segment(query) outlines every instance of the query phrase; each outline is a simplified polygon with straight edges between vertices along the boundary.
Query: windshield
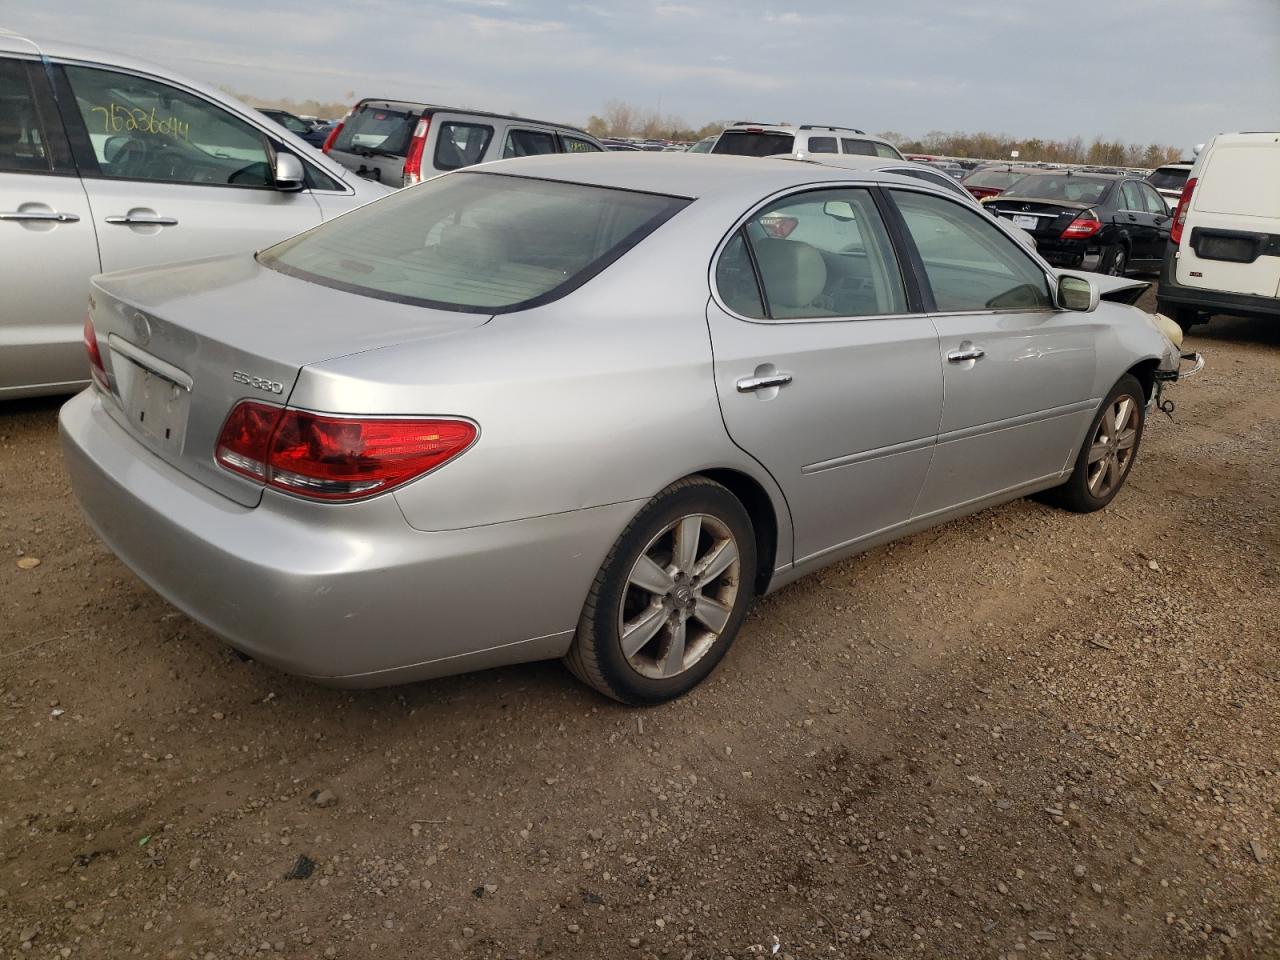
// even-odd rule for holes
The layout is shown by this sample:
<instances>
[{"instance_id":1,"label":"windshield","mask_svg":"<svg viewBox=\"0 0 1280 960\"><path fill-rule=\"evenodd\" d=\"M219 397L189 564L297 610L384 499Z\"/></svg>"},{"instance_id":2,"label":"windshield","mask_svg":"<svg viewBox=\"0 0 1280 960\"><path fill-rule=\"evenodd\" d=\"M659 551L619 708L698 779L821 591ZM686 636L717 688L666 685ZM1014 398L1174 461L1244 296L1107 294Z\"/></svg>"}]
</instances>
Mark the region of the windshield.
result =
<instances>
[{"instance_id":1,"label":"windshield","mask_svg":"<svg viewBox=\"0 0 1280 960\"><path fill-rule=\"evenodd\" d=\"M710 137L699 141L688 148L688 152L695 153L710 153L716 141L716 138Z\"/></svg>"},{"instance_id":2,"label":"windshield","mask_svg":"<svg viewBox=\"0 0 1280 960\"><path fill-rule=\"evenodd\" d=\"M258 261L280 272L366 296L459 311L493 313L514 311L555 300L595 276L691 201L680 198L561 182L467 171L443 176L368 205L262 252Z\"/></svg>"},{"instance_id":3,"label":"windshield","mask_svg":"<svg viewBox=\"0 0 1280 960\"><path fill-rule=\"evenodd\" d=\"M1091 204L1100 201L1109 191L1112 181L1078 176L1062 175L1037 175L1025 177L1005 192L1009 195L1024 198L1062 200Z\"/></svg>"},{"instance_id":4,"label":"windshield","mask_svg":"<svg viewBox=\"0 0 1280 960\"><path fill-rule=\"evenodd\" d=\"M343 152L373 151L395 156L404 156L410 136L413 118L409 113L363 105L345 121L342 129L331 148Z\"/></svg>"},{"instance_id":5,"label":"windshield","mask_svg":"<svg viewBox=\"0 0 1280 960\"><path fill-rule=\"evenodd\" d=\"M716 154L762 157L791 153L795 135L789 133L753 132L734 130L726 130L721 135L711 151Z\"/></svg>"},{"instance_id":6,"label":"windshield","mask_svg":"<svg viewBox=\"0 0 1280 960\"><path fill-rule=\"evenodd\" d=\"M964 185L969 186L1002 189L1006 188L1024 177L1024 173L1005 170L981 170L970 174L964 181Z\"/></svg>"},{"instance_id":7,"label":"windshield","mask_svg":"<svg viewBox=\"0 0 1280 960\"><path fill-rule=\"evenodd\" d=\"M1159 168L1149 175L1147 179L1155 188L1181 191L1185 185L1189 175L1189 169L1171 168Z\"/></svg>"}]
</instances>

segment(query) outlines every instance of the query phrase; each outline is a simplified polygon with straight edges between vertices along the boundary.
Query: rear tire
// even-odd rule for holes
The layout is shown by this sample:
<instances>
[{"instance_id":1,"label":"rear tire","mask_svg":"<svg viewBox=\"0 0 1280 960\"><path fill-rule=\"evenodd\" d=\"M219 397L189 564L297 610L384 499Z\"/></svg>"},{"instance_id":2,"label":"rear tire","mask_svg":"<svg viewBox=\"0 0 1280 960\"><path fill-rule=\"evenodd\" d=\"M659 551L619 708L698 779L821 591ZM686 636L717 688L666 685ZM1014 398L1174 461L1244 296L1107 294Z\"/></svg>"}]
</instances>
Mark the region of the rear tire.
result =
<instances>
[{"instance_id":1,"label":"rear tire","mask_svg":"<svg viewBox=\"0 0 1280 960\"><path fill-rule=\"evenodd\" d=\"M565 665L583 682L615 700L634 705L662 703L685 694L709 675L729 648L746 615L756 577L756 541L751 519L742 503L724 487L705 477L692 477L674 483L655 496L622 532L605 560L588 594Z\"/></svg>"},{"instance_id":2,"label":"rear tire","mask_svg":"<svg viewBox=\"0 0 1280 960\"><path fill-rule=\"evenodd\" d=\"M1123 244L1116 244L1113 248L1106 267L1105 273L1112 276L1121 277L1126 276L1128 265L1128 252Z\"/></svg>"},{"instance_id":3,"label":"rear tire","mask_svg":"<svg viewBox=\"0 0 1280 960\"><path fill-rule=\"evenodd\" d=\"M1145 394L1139 380L1127 373L1117 382L1101 405L1092 422L1083 445L1077 456L1073 472L1065 483L1042 494L1041 500L1073 512L1086 513L1102 509L1110 503L1122 487L1136 459L1145 423Z\"/></svg>"}]
</instances>

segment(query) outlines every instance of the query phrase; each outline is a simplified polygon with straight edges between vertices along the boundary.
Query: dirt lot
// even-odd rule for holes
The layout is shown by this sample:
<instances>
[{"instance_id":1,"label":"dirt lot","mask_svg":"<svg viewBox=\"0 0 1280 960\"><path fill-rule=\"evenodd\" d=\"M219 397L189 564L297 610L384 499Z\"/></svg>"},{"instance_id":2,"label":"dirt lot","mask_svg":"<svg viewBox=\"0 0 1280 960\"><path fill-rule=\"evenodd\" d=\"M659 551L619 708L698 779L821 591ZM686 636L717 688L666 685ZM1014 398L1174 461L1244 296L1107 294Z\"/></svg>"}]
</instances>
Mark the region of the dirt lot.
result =
<instances>
[{"instance_id":1,"label":"dirt lot","mask_svg":"<svg viewBox=\"0 0 1280 960\"><path fill-rule=\"evenodd\" d=\"M271 952L285 957L753 957L984 957L1280 957L1280 327L1221 318L1189 342L1209 357L1203 377L1175 389L1176 418L1154 417L1128 488L1105 513L1082 517L1019 501L837 565L760 602L728 660L697 695L659 709L631 711L600 700L553 662L356 695L324 690L242 659L144 588L90 533L71 498L56 444L56 401L7 405L0 417L0 957L218 958ZM307 879L285 878L305 855L315 868Z\"/></svg>"}]
</instances>

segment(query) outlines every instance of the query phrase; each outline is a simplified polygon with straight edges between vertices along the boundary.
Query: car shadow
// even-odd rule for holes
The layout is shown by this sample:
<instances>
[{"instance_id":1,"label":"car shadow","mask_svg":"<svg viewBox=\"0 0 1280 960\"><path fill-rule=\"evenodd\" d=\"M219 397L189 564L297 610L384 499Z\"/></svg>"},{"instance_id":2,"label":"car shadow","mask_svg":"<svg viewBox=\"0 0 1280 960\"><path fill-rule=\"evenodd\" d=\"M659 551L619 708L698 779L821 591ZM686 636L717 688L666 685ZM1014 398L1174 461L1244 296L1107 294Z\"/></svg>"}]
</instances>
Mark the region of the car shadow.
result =
<instances>
[{"instance_id":1,"label":"car shadow","mask_svg":"<svg viewBox=\"0 0 1280 960\"><path fill-rule=\"evenodd\" d=\"M1260 346L1280 347L1280 325L1273 319L1214 315L1208 323L1195 326L1190 330L1189 337L1197 340L1252 344Z\"/></svg>"},{"instance_id":2,"label":"car shadow","mask_svg":"<svg viewBox=\"0 0 1280 960\"><path fill-rule=\"evenodd\" d=\"M38 419L49 417L56 418L58 412L62 405L69 399L69 395L58 395L4 400L0 400L0 418L14 418L28 416Z\"/></svg>"}]
</instances>

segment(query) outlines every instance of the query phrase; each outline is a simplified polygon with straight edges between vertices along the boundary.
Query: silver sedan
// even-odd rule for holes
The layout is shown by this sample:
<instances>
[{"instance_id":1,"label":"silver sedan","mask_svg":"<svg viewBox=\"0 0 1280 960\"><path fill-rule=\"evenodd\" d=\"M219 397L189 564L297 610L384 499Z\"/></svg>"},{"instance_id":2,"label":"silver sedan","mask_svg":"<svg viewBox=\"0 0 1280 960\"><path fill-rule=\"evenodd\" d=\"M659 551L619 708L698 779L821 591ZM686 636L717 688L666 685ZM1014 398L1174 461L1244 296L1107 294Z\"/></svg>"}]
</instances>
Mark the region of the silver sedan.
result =
<instances>
[{"instance_id":1,"label":"silver sedan","mask_svg":"<svg viewBox=\"0 0 1280 960\"><path fill-rule=\"evenodd\" d=\"M1004 501L1038 492L1072 511L1099 510L1117 495L1136 459L1148 406L1178 370L1179 351L1132 302L1143 284L1055 272L1001 226L949 193L908 178L768 159L624 155L521 158L449 174L370 205L261 252L96 277L85 336L94 385L62 408L62 438L75 492L97 532L150 586L240 650L283 669L337 685L378 685L558 656L586 683L626 703L654 703L682 694L708 675L728 650L753 598L856 552Z\"/></svg>"}]
</instances>

